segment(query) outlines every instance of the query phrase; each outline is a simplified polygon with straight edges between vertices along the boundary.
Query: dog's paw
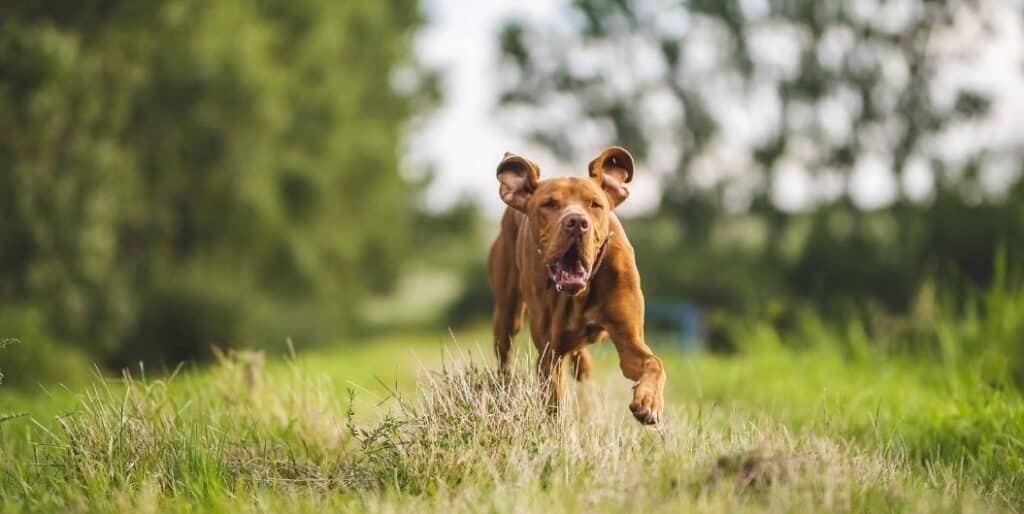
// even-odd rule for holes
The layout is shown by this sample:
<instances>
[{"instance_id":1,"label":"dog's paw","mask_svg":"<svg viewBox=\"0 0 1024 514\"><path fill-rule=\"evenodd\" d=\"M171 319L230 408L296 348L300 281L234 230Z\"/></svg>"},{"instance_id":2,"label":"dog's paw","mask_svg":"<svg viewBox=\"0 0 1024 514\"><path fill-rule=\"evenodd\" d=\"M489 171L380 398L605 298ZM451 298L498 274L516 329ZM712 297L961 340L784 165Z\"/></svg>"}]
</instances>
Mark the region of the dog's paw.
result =
<instances>
[{"instance_id":1,"label":"dog's paw","mask_svg":"<svg viewBox=\"0 0 1024 514\"><path fill-rule=\"evenodd\" d=\"M638 384L634 389L634 397L632 403L630 403L629 408L633 415L640 423L649 425L656 424L661 420L662 402L659 394Z\"/></svg>"}]
</instances>

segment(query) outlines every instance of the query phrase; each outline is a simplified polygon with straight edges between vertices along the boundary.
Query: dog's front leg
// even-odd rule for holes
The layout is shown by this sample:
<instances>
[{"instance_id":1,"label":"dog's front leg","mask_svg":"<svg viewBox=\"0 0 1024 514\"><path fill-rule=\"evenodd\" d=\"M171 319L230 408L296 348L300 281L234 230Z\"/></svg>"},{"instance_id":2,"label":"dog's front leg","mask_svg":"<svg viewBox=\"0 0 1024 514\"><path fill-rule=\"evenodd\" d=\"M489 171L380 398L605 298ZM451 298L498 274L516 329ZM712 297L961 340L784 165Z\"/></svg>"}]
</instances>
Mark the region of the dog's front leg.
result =
<instances>
[{"instance_id":1,"label":"dog's front leg","mask_svg":"<svg viewBox=\"0 0 1024 514\"><path fill-rule=\"evenodd\" d=\"M564 394L564 384L562 368L563 356L549 346L540 350L537 364L538 376L541 386L543 396L544 395L548 412L553 415L557 414Z\"/></svg>"},{"instance_id":2,"label":"dog's front leg","mask_svg":"<svg viewBox=\"0 0 1024 514\"><path fill-rule=\"evenodd\" d=\"M639 316L629 316L621 318L609 328L609 333L618 352L622 373L627 378L636 382L633 388L633 396L629 409L637 420L645 424L654 424L659 422L663 411L663 394L666 378L663 366L643 340L642 312Z\"/></svg>"}]
</instances>

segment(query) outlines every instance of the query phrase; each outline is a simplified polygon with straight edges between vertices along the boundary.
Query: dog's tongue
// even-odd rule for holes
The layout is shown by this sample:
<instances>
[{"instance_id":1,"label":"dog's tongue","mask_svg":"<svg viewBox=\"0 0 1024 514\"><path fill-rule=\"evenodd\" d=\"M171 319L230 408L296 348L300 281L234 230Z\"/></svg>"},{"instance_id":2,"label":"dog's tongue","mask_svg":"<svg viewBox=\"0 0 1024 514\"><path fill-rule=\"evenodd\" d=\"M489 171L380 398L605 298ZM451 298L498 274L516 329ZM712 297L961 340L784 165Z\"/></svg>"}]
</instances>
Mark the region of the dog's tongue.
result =
<instances>
[{"instance_id":1,"label":"dog's tongue","mask_svg":"<svg viewBox=\"0 0 1024 514\"><path fill-rule=\"evenodd\" d=\"M577 261L568 265L560 263L556 268L553 279L559 291L575 292L582 288L585 284L587 276L587 272L582 262Z\"/></svg>"},{"instance_id":2,"label":"dog's tongue","mask_svg":"<svg viewBox=\"0 0 1024 514\"><path fill-rule=\"evenodd\" d=\"M581 262L578 261L569 267L562 267L559 271L560 276L559 277L561 282L570 282L581 281L585 278L586 270Z\"/></svg>"},{"instance_id":3,"label":"dog's tongue","mask_svg":"<svg viewBox=\"0 0 1024 514\"><path fill-rule=\"evenodd\" d=\"M577 245L573 245L568 248L563 256L558 260L548 265L548 270L551 280L555 283L556 289L560 292L567 292L575 294L584 288L589 275L580 253L580 249Z\"/></svg>"}]
</instances>

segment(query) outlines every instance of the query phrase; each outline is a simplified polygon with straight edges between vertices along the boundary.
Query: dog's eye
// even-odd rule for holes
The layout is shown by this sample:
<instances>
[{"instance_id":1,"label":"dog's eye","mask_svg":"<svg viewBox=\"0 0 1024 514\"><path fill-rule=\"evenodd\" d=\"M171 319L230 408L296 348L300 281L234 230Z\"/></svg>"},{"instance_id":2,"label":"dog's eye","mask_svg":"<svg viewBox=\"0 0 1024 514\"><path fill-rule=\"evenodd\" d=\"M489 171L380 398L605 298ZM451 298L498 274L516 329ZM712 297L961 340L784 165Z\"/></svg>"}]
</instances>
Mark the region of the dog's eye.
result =
<instances>
[{"instance_id":1,"label":"dog's eye","mask_svg":"<svg viewBox=\"0 0 1024 514\"><path fill-rule=\"evenodd\" d=\"M558 202L552 199L544 202L541 206L542 208L549 209L553 209L558 207Z\"/></svg>"},{"instance_id":2,"label":"dog's eye","mask_svg":"<svg viewBox=\"0 0 1024 514\"><path fill-rule=\"evenodd\" d=\"M590 207L593 209L599 209L603 207L601 203L597 201L592 201Z\"/></svg>"}]
</instances>

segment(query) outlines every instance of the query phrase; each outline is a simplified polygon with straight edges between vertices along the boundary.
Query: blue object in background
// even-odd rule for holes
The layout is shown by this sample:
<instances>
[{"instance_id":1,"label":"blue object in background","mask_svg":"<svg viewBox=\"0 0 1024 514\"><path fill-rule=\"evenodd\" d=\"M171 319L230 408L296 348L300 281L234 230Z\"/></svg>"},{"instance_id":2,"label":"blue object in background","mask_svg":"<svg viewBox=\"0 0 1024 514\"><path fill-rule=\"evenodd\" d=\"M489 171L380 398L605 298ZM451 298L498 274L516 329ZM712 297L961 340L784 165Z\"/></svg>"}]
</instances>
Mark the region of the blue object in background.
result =
<instances>
[{"instance_id":1,"label":"blue object in background","mask_svg":"<svg viewBox=\"0 0 1024 514\"><path fill-rule=\"evenodd\" d=\"M655 342L667 343L678 347L687 352L700 352L706 349L706 334L703 309L691 302L683 300L652 300L646 305L645 320L648 334L656 335L650 338Z\"/></svg>"}]
</instances>

